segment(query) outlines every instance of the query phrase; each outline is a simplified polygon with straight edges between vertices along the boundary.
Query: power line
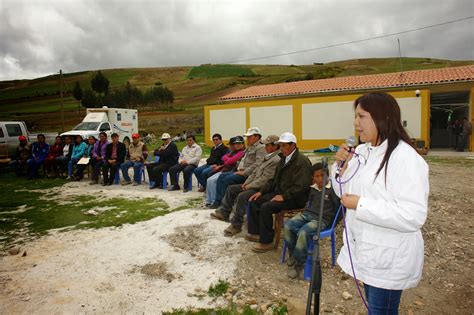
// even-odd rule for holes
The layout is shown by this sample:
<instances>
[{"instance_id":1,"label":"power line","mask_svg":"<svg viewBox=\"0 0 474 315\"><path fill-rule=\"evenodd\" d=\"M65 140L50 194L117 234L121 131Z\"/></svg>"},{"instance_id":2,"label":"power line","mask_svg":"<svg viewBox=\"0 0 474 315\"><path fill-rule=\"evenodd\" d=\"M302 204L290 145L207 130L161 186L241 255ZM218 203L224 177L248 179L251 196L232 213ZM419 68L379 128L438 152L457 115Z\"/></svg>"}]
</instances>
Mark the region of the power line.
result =
<instances>
[{"instance_id":1,"label":"power line","mask_svg":"<svg viewBox=\"0 0 474 315\"><path fill-rule=\"evenodd\" d=\"M441 26L454 23L474 18L474 16L470 16L462 18L448 21L440 23L408 30L392 33L377 36L361 39L346 42L324 46L302 50L266 56L239 60L219 63L220 64L229 64L266 59L271 58L291 55L330 48L368 41L397 35L409 33Z\"/></svg>"}]
</instances>

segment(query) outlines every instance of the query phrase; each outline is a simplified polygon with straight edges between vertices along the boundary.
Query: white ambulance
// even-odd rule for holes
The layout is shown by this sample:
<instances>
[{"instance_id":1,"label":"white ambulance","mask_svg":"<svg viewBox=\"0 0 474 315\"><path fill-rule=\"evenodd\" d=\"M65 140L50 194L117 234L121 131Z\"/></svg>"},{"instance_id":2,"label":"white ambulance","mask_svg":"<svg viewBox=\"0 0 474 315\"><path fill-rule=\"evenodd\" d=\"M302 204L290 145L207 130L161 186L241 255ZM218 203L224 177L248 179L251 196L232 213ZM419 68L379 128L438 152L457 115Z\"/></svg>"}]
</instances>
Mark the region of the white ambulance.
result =
<instances>
[{"instance_id":1,"label":"white ambulance","mask_svg":"<svg viewBox=\"0 0 474 315\"><path fill-rule=\"evenodd\" d=\"M110 141L111 133L117 133L119 136L119 141L124 142L128 148L131 141L133 133L138 133L138 115L137 110L118 108L109 108L104 106L103 108L93 108L87 109L85 117L82 122L75 127L70 131L61 134L61 136L75 136L80 135L86 140L89 136L93 136L98 140L100 132L106 132Z\"/></svg>"}]
</instances>

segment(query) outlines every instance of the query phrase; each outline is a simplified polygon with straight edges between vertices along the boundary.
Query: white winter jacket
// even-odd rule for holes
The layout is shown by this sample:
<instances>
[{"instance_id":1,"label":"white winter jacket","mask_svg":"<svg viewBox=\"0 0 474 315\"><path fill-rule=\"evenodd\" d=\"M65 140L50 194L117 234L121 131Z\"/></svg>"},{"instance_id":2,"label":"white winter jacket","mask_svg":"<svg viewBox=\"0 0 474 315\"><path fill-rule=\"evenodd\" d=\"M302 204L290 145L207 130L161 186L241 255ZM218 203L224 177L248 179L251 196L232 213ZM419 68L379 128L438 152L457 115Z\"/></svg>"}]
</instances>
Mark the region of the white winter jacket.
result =
<instances>
[{"instance_id":1,"label":"white winter jacket","mask_svg":"<svg viewBox=\"0 0 474 315\"><path fill-rule=\"evenodd\" d=\"M428 165L420 155L410 146L402 140L392 153L388 163L387 178L385 184L385 168L382 169L374 182L375 174L380 165L387 148L387 140L379 146L373 147L369 144L362 144L356 148L356 153L360 154L360 158L352 157L342 177L342 181L348 180L356 171L353 179L342 186L342 192L359 195L360 199L356 209L347 209L346 221L349 244L347 244L345 232L343 236L344 245L341 249L337 262L346 273L352 276L348 245L352 256L356 277L365 283L375 287L394 290L402 290L416 286L421 279L424 257L424 245L422 235L420 230L427 217L427 206L429 190L428 171ZM339 196L340 192L339 185L332 176L334 190ZM336 163L332 167L332 174L335 174ZM358 161L362 162L357 172Z\"/></svg>"}]
</instances>

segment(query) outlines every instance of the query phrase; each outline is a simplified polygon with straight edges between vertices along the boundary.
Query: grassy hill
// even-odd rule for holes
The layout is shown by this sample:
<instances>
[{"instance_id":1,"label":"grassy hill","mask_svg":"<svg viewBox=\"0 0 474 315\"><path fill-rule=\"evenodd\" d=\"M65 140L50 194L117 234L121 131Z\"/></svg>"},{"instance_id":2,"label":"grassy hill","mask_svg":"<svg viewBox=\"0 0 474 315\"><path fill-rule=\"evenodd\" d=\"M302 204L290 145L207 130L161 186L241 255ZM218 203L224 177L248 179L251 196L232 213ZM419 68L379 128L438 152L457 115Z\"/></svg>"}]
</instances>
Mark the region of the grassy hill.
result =
<instances>
[{"instance_id":1,"label":"grassy hill","mask_svg":"<svg viewBox=\"0 0 474 315\"><path fill-rule=\"evenodd\" d=\"M361 59L341 61L314 65L204 65L192 67L139 68L101 70L110 81L110 89L119 89L124 87L127 81L143 90L157 84L164 84L175 93L174 113L160 113L144 110L142 117L148 117L152 122L157 116L165 122L163 129L170 128L180 130L199 127L202 122L202 109L204 105L216 103L219 97L250 86L302 80L309 78L320 79L334 77L395 72L400 70L400 62L399 58ZM59 85L59 75L53 75L31 80L0 81L0 120L25 120L38 129L49 131L57 130L58 111L60 110ZM64 75L65 93L64 104L67 129L80 121L82 115L78 113L79 105L69 92L78 81L83 89L90 88L90 80L96 71L83 71ZM402 58L403 70L431 69L473 64L473 61L454 61L423 58ZM181 123L173 120L181 115L197 115L195 122ZM144 122L143 126L158 131L151 122Z\"/></svg>"}]
</instances>

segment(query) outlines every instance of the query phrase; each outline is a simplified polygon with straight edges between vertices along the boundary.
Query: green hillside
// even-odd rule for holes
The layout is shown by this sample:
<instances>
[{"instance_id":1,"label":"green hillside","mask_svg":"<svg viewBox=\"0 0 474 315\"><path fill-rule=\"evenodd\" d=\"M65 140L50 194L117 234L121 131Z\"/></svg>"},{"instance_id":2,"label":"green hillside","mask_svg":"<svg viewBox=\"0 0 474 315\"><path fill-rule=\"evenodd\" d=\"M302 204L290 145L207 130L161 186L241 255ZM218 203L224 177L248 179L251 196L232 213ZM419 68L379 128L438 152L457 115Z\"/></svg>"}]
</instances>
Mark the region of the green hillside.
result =
<instances>
[{"instance_id":1,"label":"green hillside","mask_svg":"<svg viewBox=\"0 0 474 315\"><path fill-rule=\"evenodd\" d=\"M110 80L110 90L119 89L124 87L127 81L143 90L156 85L165 85L175 93L174 111L185 112L189 114L202 115L202 106L217 103L219 97L250 86L295 81L309 79L321 79L335 77L393 72L400 71L400 58L376 58L339 61L325 64L304 65L204 65L193 67L136 68L130 69L108 69L101 72ZM48 120L54 120L54 116L60 109L59 86L59 75L53 75L31 80L0 81L0 119L18 119L32 121L41 124L43 115L48 115ZM64 106L66 113L67 125L73 125L81 118L77 116L78 104L70 93L77 81L83 89L90 88L90 80L97 71L83 71L74 73L68 73L64 75L65 91ZM465 65L474 63L473 61L454 61L423 58L402 58L403 70L430 69Z\"/></svg>"}]
</instances>

